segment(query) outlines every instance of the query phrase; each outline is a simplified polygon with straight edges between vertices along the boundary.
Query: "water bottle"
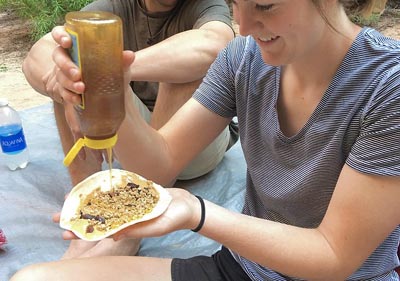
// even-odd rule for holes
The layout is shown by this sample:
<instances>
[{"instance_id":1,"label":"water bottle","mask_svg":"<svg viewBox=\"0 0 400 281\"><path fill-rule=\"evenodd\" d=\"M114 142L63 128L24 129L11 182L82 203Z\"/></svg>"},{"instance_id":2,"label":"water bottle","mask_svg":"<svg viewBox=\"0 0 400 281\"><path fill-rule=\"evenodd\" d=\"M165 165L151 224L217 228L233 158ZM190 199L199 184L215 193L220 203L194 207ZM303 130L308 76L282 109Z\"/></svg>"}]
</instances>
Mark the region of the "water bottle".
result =
<instances>
[{"instance_id":1,"label":"water bottle","mask_svg":"<svg viewBox=\"0 0 400 281\"><path fill-rule=\"evenodd\" d=\"M16 110L9 106L8 100L4 98L0 98L0 143L2 152L2 157L5 163L10 170L15 170L18 168L24 169L27 165L29 160L29 154L24 134L20 117Z\"/></svg>"}]
</instances>

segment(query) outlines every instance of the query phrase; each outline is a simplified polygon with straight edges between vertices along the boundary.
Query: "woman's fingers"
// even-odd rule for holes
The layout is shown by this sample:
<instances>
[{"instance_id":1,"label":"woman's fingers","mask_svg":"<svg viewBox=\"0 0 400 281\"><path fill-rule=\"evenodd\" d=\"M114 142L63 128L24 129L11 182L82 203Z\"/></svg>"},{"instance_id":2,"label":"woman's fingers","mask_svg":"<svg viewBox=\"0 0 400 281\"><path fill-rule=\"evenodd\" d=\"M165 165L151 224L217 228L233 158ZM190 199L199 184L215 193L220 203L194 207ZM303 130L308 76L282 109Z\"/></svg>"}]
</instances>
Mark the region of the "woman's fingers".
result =
<instances>
[{"instance_id":1,"label":"woman's fingers","mask_svg":"<svg viewBox=\"0 0 400 281\"><path fill-rule=\"evenodd\" d=\"M63 239L66 240L80 239L80 238L76 236L73 232L69 231L64 231L62 235Z\"/></svg>"}]
</instances>

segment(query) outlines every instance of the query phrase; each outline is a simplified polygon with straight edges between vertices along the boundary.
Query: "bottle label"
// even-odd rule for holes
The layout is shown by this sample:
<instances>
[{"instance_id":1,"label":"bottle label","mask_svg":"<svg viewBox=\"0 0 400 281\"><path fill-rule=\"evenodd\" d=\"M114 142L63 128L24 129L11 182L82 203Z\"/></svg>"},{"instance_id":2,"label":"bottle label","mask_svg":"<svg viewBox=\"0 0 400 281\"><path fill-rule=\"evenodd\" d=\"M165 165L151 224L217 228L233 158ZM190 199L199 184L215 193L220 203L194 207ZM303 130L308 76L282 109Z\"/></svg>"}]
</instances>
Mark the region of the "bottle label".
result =
<instances>
[{"instance_id":1,"label":"bottle label","mask_svg":"<svg viewBox=\"0 0 400 281\"><path fill-rule=\"evenodd\" d=\"M16 134L8 136L0 136L0 141L2 150L4 153L11 154L19 153L22 150L26 148L26 143L24 135L22 128L21 130L16 133Z\"/></svg>"},{"instance_id":2,"label":"bottle label","mask_svg":"<svg viewBox=\"0 0 400 281\"><path fill-rule=\"evenodd\" d=\"M69 53L72 60L81 70L81 59L79 49L80 46L79 41L79 37L78 33L75 32L68 28L66 28L66 30L69 34L71 38L72 42L72 47L69 49ZM82 100L82 102L80 106L83 110L85 108L84 103L85 105L84 98L84 92L81 96Z\"/></svg>"},{"instance_id":3,"label":"bottle label","mask_svg":"<svg viewBox=\"0 0 400 281\"><path fill-rule=\"evenodd\" d=\"M79 43L79 38L78 33L75 32L67 28L66 29L66 30L69 34L71 38L72 42L72 47L69 49L69 53L72 60L80 69L80 62Z\"/></svg>"}]
</instances>

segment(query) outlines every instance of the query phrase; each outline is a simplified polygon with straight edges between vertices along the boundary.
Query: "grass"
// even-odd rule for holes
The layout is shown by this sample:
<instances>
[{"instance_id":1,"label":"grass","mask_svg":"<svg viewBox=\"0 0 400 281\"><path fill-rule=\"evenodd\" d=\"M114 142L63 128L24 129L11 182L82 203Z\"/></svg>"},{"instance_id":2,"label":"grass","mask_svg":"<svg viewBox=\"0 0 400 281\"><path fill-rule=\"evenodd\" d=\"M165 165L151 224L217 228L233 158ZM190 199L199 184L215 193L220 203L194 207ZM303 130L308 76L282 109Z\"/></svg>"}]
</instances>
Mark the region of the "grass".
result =
<instances>
[{"instance_id":1,"label":"grass","mask_svg":"<svg viewBox=\"0 0 400 281\"><path fill-rule=\"evenodd\" d=\"M79 10L84 6L93 1L94 0L0 0L0 11L11 10L15 12L19 17L31 20L32 24L32 30L31 35L33 40L36 41L51 30L56 25L62 24L64 21L64 17L67 12Z\"/></svg>"},{"instance_id":2,"label":"grass","mask_svg":"<svg viewBox=\"0 0 400 281\"><path fill-rule=\"evenodd\" d=\"M0 73L3 72L7 72L8 70L7 66L4 64L0 64Z\"/></svg>"}]
</instances>

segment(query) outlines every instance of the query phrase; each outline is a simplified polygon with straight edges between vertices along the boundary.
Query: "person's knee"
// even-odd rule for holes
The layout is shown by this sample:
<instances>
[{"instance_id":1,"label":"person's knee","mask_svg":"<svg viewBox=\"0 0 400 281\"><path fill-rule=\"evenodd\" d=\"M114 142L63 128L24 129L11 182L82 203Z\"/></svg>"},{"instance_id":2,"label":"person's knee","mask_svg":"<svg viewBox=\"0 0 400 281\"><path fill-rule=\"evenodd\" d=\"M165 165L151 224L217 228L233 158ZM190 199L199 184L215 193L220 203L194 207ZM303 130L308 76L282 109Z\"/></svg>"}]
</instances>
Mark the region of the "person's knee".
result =
<instances>
[{"instance_id":1,"label":"person's knee","mask_svg":"<svg viewBox=\"0 0 400 281\"><path fill-rule=\"evenodd\" d=\"M39 281L50 280L54 280L51 276L50 272L46 269L49 267L38 264L34 264L36 265L30 265L20 270L15 274L14 274L10 280L11 281Z\"/></svg>"},{"instance_id":2,"label":"person's knee","mask_svg":"<svg viewBox=\"0 0 400 281\"><path fill-rule=\"evenodd\" d=\"M191 96L197 88L198 88L202 81L202 79L184 83L167 83L163 82L159 83L159 85L158 94L163 93L171 94L182 93L187 93Z\"/></svg>"},{"instance_id":3,"label":"person's knee","mask_svg":"<svg viewBox=\"0 0 400 281\"><path fill-rule=\"evenodd\" d=\"M225 127L225 130L205 149L180 173L177 179L180 180L188 180L192 179L197 178L206 174L215 169L217 165L221 162L224 156L229 143L230 134L229 133L229 129Z\"/></svg>"}]
</instances>

